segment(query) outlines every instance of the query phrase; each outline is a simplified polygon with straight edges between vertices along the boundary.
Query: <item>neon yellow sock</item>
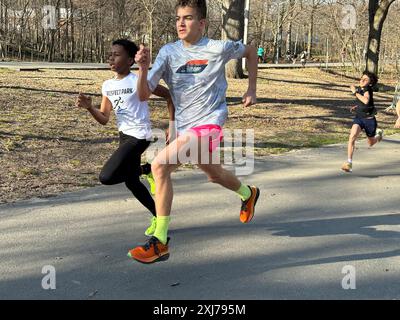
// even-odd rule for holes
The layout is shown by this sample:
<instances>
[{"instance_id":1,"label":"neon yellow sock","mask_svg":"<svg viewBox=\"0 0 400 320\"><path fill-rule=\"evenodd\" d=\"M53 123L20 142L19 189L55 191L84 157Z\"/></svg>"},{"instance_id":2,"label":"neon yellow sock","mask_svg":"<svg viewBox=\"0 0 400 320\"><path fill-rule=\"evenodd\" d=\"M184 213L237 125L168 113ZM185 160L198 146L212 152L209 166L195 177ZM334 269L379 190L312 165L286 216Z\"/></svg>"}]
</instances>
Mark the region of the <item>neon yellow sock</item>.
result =
<instances>
[{"instance_id":1,"label":"neon yellow sock","mask_svg":"<svg viewBox=\"0 0 400 320\"><path fill-rule=\"evenodd\" d=\"M156 230L155 231L153 236L159 239L159 241L165 245L167 242L167 238L168 228L170 220L170 216L157 216Z\"/></svg>"},{"instance_id":2,"label":"neon yellow sock","mask_svg":"<svg viewBox=\"0 0 400 320\"><path fill-rule=\"evenodd\" d=\"M251 191L249 187L247 185L241 184L241 185L238 191L235 192L240 195L241 199L244 201L248 200L251 196Z\"/></svg>"},{"instance_id":3,"label":"neon yellow sock","mask_svg":"<svg viewBox=\"0 0 400 320\"><path fill-rule=\"evenodd\" d=\"M150 226L146 229L145 234L146 236L150 236L154 235L154 233L156 229L157 222L157 218L153 216L152 217L150 221Z\"/></svg>"}]
</instances>

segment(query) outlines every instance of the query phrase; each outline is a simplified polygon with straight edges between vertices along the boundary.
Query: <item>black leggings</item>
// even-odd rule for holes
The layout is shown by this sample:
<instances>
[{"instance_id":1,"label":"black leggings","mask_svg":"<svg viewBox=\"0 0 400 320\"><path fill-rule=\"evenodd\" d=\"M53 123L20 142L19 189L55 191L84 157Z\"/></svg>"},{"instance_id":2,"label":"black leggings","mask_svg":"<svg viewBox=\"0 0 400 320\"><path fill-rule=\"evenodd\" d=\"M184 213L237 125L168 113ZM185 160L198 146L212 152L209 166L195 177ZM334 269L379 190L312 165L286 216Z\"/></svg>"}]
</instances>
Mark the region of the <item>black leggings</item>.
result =
<instances>
[{"instance_id":1,"label":"black leggings","mask_svg":"<svg viewBox=\"0 0 400 320\"><path fill-rule=\"evenodd\" d=\"M144 139L138 139L120 132L120 144L118 149L111 156L102 169L99 178L100 182L105 185L113 185L125 182L126 186L139 201L155 216L156 216L155 202L145 185L144 186L140 180L140 175L142 174L141 163L141 155L146 150L150 143L150 142Z\"/></svg>"}]
</instances>

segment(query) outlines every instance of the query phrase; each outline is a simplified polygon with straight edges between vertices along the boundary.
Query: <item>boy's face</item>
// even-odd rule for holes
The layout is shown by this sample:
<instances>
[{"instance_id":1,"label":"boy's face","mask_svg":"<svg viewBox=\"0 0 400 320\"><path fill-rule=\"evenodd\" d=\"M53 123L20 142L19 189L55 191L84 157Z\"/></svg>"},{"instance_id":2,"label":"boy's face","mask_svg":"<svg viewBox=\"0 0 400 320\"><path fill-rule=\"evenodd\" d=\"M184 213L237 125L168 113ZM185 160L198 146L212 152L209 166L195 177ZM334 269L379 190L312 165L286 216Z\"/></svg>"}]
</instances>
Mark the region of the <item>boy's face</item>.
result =
<instances>
[{"instance_id":1,"label":"boy's face","mask_svg":"<svg viewBox=\"0 0 400 320\"><path fill-rule=\"evenodd\" d=\"M108 61L112 71L119 73L125 72L128 68L129 70L131 65L134 61L133 58L129 57L127 52L122 45L113 45L111 49L111 50Z\"/></svg>"},{"instance_id":2,"label":"boy's face","mask_svg":"<svg viewBox=\"0 0 400 320\"><path fill-rule=\"evenodd\" d=\"M366 87L371 83L371 79L366 75L363 75L360 80L360 87Z\"/></svg>"},{"instance_id":3,"label":"boy's face","mask_svg":"<svg viewBox=\"0 0 400 320\"><path fill-rule=\"evenodd\" d=\"M203 34L207 20L203 19L199 20L196 8L185 6L187 7L178 7L176 14L176 27L179 39L189 42L192 42L199 39Z\"/></svg>"}]
</instances>

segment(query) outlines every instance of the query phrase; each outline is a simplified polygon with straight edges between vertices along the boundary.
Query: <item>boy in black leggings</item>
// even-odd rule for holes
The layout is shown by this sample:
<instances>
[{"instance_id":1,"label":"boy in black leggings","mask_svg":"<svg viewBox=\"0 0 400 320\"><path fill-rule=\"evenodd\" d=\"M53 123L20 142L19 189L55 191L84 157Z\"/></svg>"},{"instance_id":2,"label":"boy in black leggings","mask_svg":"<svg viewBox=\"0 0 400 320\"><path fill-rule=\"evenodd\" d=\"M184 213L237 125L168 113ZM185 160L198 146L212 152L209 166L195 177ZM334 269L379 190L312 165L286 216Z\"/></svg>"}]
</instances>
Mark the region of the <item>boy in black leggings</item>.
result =
<instances>
[{"instance_id":1,"label":"boy in black leggings","mask_svg":"<svg viewBox=\"0 0 400 320\"><path fill-rule=\"evenodd\" d=\"M374 104L373 93L373 87L377 84L378 80L375 74L365 71L360 80L360 84L359 88L353 85L350 88L356 99L356 106L353 106L350 110L356 114L354 119L349 138L348 147L348 160L343 164L341 169L346 172L352 172L352 160L355 148L355 143L362 130L364 130L367 136L367 141L370 147L383 139L383 129L377 129L377 122L375 116L377 112Z\"/></svg>"},{"instance_id":2,"label":"boy in black leggings","mask_svg":"<svg viewBox=\"0 0 400 320\"><path fill-rule=\"evenodd\" d=\"M90 97L79 94L75 106L87 109L94 118L102 125L106 125L110 118L111 109L115 112L120 138L119 148L114 152L101 171L99 178L102 184L109 185L119 184L124 182L133 195L149 210L152 215L150 227L144 233L148 236L152 236L156 227L156 214L155 203L150 193L140 180L142 174L151 175L151 164L141 165L141 156L149 145L152 135L149 111L147 102L141 102L137 95L137 76L129 71L139 48L132 42L125 39L113 41L109 61L111 69L115 73L115 77L104 82L102 88L102 100L100 109L94 108ZM166 99L170 114L170 119L174 120L174 107L168 89L160 85L152 92L158 96Z\"/></svg>"}]
</instances>

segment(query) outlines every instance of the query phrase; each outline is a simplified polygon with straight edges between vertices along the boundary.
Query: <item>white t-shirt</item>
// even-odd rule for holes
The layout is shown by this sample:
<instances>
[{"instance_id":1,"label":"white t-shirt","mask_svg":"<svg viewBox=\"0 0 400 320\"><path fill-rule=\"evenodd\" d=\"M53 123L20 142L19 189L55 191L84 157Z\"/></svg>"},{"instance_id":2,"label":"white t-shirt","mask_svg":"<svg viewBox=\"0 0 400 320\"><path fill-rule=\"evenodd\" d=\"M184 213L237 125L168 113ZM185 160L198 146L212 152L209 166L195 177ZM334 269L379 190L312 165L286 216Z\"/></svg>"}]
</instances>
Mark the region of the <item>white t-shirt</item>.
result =
<instances>
[{"instance_id":1,"label":"white t-shirt","mask_svg":"<svg viewBox=\"0 0 400 320\"><path fill-rule=\"evenodd\" d=\"M185 48L182 41L167 44L161 48L148 77L149 87L153 91L161 79L165 81L169 88L175 107L176 126L179 134L186 130L200 125L213 124L223 126L227 118L228 113L226 99L227 82L225 75L225 65L229 60L243 57L246 47L240 42L213 40L203 37L197 44Z\"/></svg>"},{"instance_id":2,"label":"white t-shirt","mask_svg":"<svg viewBox=\"0 0 400 320\"><path fill-rule=\"evenodd\" d=\"M137 94L137 76L131 72L128 76L120 80L116 79L116 78L105 81L102 87L102 94L108 98L112 104L116 116L117 122L118 130L123 132L124 134L132 136L138 139L150 139L152 135L150 118L148 104L147 102L141 102Z\"/></svg>"}]
</instances>

